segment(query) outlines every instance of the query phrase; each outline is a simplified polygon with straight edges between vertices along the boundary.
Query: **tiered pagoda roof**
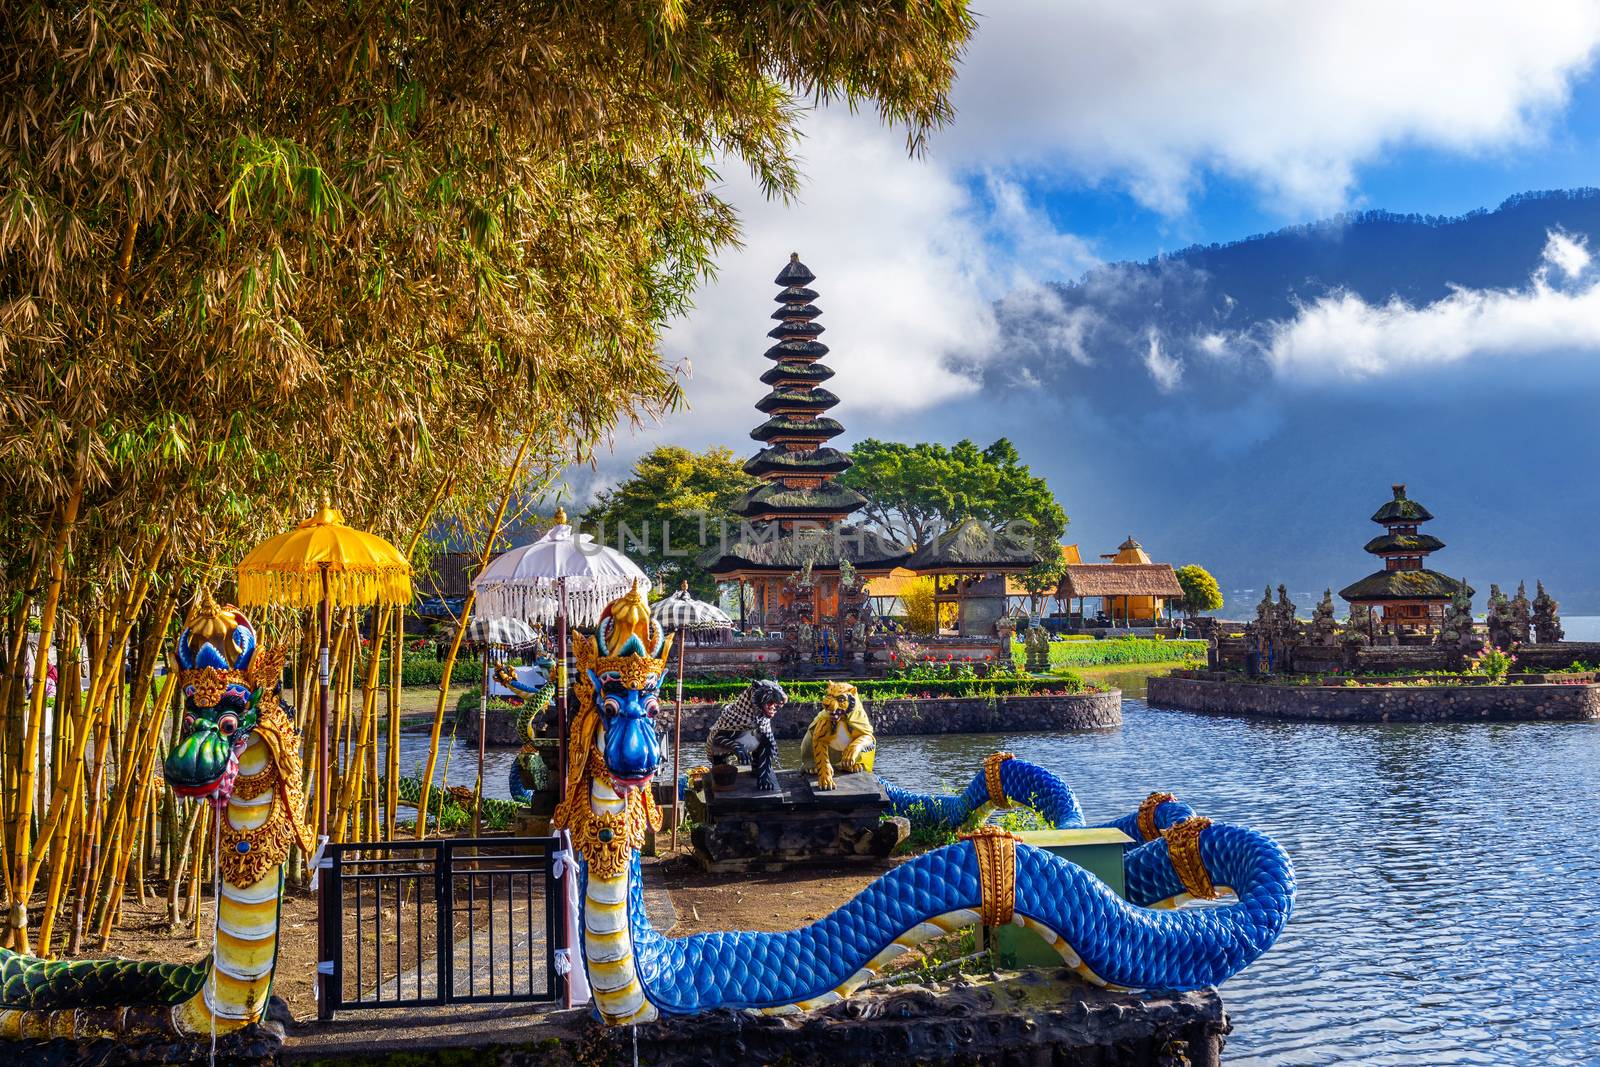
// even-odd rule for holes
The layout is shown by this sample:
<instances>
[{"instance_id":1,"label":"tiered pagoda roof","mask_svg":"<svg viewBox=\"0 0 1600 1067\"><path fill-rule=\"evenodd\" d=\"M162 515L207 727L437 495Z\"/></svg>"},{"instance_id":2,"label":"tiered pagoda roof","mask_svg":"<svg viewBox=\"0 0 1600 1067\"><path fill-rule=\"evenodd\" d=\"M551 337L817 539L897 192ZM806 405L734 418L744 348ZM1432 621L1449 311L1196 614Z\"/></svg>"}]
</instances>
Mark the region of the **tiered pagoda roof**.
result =
<instances>
[{"instance_id":1,"label":"tiered pagoda roof","mask_svg":"<svg viewBox=\"0 0 1600 1067\"><path fill-rule=\"evenodd\" d=\"M826 444L845 430L839 422L824 413L839 403L837 395L818 386L834 372L817 361L829 348L816 339L825 329L818 321L817 292L808 285L816 278L794 253L776 278L778 307L770 316L778 322L767 334L777 341L765 354L777 362L761 379L772 388L755 406L770 418L750 432L752 438L769 445L748 462L745 469L767 483L748 493L735 508L735 513L756 522L840 521L866 503L859 494L831 481L851 465L847 456Z\"/></svg>"},{"instance_id":2,"label":"tiered pagoda roof","mask_svg":"<svg viewBox=\"0 0 1600 1067\"><path fill-rule=\"evenodd\" d=\"M754 526L760 534L748 544L735 544L705 561L714 574L729 574L746 569L779 570L809 558L815 566L836 566L841 556L859 567L887 569L907 554L884 539L853 527L841 527L824 539L834 546L823 549L813 529L796 541L797 525L837 525L866 504L862 495L832 480L852 464L847 454L827 444L845 428L825 413L839 403L839 397L819 385L833 376L833 371L819 361L830 349L817 338L823 333L812 272L794 254L776 278L778 307L770 316L778 322L767 334L775 342L764 354L776 364L759 377L771 389L755 406L769 418L750 433L766 446L744 464L744 469L764 483L746 494L732 510Z\"/></svg>"},{"instance_id":3,"label":"tiered pagoda roof","mask_svg":"<svg viewBox=\"0 0 1600 1067\"><path fill-rule=\"evenodd\" d=\"M1340 597L1352 603L1448 601L1461 588L1470 596L1474 591L1457 579L1426 568L1423 563L1429 554L1446 546L1439 538L1418 531L1418 525L1433 519L1433 514L1421 504L1408 498L1405 484L1392 485L1393 498L1382 505L1371 518L1385 528L1385 532L1369 541L1363 550L1384 559L1384 568L1341 590Z\"/></svg>"}]
</instances>

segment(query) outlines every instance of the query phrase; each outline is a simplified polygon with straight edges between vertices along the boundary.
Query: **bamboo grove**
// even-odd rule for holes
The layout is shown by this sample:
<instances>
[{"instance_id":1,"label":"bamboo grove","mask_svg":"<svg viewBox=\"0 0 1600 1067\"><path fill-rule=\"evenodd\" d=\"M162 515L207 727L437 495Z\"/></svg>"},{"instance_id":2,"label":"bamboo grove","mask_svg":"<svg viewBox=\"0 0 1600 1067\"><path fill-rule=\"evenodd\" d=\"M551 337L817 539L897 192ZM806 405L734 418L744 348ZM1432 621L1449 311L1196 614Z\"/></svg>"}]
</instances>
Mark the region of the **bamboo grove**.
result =
<instances>
[{"instance_id":1,"label":"bamboo grove","mask_svg":"<svg viewBox=\"0 0 1600 1067\"><path fill-rule=\"evenodd\" d=\"M963 2L498 2L462 5L395 0L282 3L22 2L0 6L0 497L0 875L8 905L5 944L43 954L103 947L126 897L164 882L173 922L197 919L207 821L176 807L154 771L175 734L179 694L163 666L172 634L200 592L227 598L232 567L251 545L305 517L326 494L353 523L415 550L447 520L477 531L486 556L507 500L526 501L627 422L651 419L680 404L680 373L659 356L657 337L738 233L735 212L716 195L717 165L747 166L774 197L796 191L799 124L804 107L839 100L906 129L912 152L948 115L948 91L971 21ZM392 835L395 750L379 745L383 690L398 685L401 611L337 618L335 836ZM266 639L292 642L298 715L313 707L310 620L285 610L255 618ZM60 682L54 699L40 683L53 648Z\"/></svg>"}]
</instances>

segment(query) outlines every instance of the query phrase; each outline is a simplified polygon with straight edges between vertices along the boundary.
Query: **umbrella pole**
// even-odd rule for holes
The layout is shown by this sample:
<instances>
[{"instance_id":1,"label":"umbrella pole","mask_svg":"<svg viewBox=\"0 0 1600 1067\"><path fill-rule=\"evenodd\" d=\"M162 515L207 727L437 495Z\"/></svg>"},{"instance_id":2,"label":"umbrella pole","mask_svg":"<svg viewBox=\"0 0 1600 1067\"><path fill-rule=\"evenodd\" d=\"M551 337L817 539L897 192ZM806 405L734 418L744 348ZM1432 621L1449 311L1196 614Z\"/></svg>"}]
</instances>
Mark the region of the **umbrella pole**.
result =
<instances>
[{"instance_id":1,"label":"umbrella pole","mask_svg":"<svg viewBox=\"0 0 1600 1067\"><path fill-rule=\"evenodd\" d=\"M558 578L558 607L557 630L558 661L556 666L557 674L558 748L558 802L565 799L567 784L568 742L567 647L568 641L565 578Z\"/></svg>"},{"instance_id":2,"label":"umbrella pole","mask_svg":"<svg viewBox=\"0 0 1600 1067\"><path fill-rule=\"evenodd\" d=\"M482 684L481 688L477 761L477 777L474 808L474 836L481 836L482 828L481 823L487 720L487 710L489 678L489 649L486 643L482 651Z\"/></svg>"},{"instance_id":3,"label":"umbrella pole","mask_svg":"<svg viewBox=\"0 0 1600 1067\"><path fill-rule=\"evenodd\" d=\"M677 636L678 665L676 683L676 707L674 721L673 788L673 816L671 848L675 854L677 847L678 828L681 820L681 802L680 791L681 773L680 766L681 744L681 723L683 708L684 633L680 630Z\"/></svg>"},{"instance_id":4,"label":"umbrella pole","mask_svg":"<svg viewBox=\"0 0 1600 1067\"><path fill-rule=\"evenodd\" d=\"M320 567L322 597L319 609L318 764L317 799L318 831L318 852L326 847L329 833L329 793L331 788L329 703L330 691L330 640L331 620L329 564L323 563ZM327 879L314 872L317 882L319 961L332 961L334 957L329 941L332 925L329 914L330 904L327 889ZM323 973L319 964L317 977L318 991L317 1003L319 1020L332 1019L332 991L331 975Z\"/></svg>"}]
</instances>

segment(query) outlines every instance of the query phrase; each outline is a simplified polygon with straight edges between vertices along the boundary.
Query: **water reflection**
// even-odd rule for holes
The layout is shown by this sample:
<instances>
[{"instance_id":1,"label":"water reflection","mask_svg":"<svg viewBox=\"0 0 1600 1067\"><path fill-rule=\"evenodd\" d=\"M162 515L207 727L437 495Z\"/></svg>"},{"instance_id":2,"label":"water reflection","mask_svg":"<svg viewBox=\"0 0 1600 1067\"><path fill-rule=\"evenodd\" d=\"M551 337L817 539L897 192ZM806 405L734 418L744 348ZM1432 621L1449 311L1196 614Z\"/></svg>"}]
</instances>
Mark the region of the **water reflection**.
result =
<instances>
[{"instance_id":1,"label":"water reflection","mask_svg":"<svg viewBox=\"0 0 1600 1067\"><path fill-rule=\"evenodd\" d=\"M1263 722L1161 711L1129 698L1122 730L1083 733L888 738L879 749L878 771L901 786L930 790L964 787L985 754L1001 748L1055 769L1072 784L1091 819L1130 811L1152 789L1169 789L1211 817L1254 825L1276 837L1293 856L1299 881L1298 907L1278 946L1224 988L1234 1024L1226 1062L1257 1065L1366 1064L1600 1063L1600 854L1592 831L1600 793L1600 724L1356 725ZM450 764L450 784L472 784L476 754L459 744ZM503 796L512 750L490 752L489 795ZM420 764L427 738L406 737L401 767ZM782 750L789 766L799 762L796 743Z\"/></svg>"}]
</instances>

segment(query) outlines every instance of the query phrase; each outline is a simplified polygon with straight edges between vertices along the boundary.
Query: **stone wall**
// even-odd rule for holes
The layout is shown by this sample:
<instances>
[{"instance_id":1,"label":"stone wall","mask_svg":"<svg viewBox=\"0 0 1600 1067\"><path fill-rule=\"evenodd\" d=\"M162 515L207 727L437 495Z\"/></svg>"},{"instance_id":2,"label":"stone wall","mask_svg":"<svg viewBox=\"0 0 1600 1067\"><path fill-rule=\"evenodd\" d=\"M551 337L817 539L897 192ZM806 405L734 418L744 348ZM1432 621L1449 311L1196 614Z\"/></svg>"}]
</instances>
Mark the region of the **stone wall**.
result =
<instances>
[{"instance_id":1,"label":"stone wall","mask_svg":"<svg viewBox=\"0 0 1600 1067\"><path fill-rule=\"evenodd\" d=\"M1120 690L1093 693L1013 696L992 700L981 698L915 698L864 702L875 733L881 736L972 733L1050 732L1059 730L1116 728L1122 723ZM815 702L791 701L778 715L773 726L779 738L799 739L821 707ZM722 703L685 704L683 726L685 742L702 743L722 709ZM509 745L521 743L513 737L514 716L490 707L488 745ZM673 730L673 706L670 699L663 699L657 727L665 737ZM475 709L460 722L459 734L476 745L478 718Z\"/></svg>"},{"instance_id":2,"label":"stone wall","mask_svg":"<svg viewBox=\"0 0 1600 1067\"><path fill-rule=\"evenodd\" d=\"M1211 713L1241 714L1266 718L1347 722L1442 722L1461 721L1600 720L1600 685L1545 685L1386 687L1297 686L1184 677L1151 677L1148 681L1148 701L1152 706Z\"/></svg>"}]
</instances>

